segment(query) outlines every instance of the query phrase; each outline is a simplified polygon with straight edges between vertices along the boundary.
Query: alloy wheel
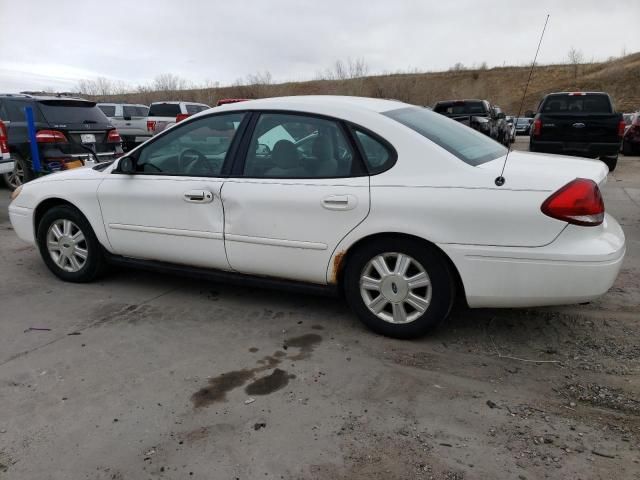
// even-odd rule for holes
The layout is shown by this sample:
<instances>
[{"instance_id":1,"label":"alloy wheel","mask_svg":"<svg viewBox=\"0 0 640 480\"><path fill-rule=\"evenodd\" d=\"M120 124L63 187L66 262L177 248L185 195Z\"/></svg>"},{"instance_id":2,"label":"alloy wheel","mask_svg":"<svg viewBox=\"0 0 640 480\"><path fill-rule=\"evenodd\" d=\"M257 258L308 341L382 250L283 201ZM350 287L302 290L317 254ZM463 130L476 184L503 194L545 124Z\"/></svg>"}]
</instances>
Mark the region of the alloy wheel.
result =
<instances>
[{"instance_id":1,"label":"alloy wheel","mask_svg":"<svg viewBox=\"0 0 640 480\"><path fill-rule=\"evenodd\" d=\"M403 324L410 323L421 317L427 310L430 304L432 295L431 281L425 268L415 259L408 255L397 252L388 252L377 255L366 264L360 276L360 292L365 305L372 313L385 322L396 324Z\"/></svg>"},{"instance_id":2,"label":"alloy wheel","mask_svg":"<svg viewBox=\"0 0 640 480\"><path fill-rule=\"evenodd\" d=\"M87 241L83 232L75 223L67 219L60 219L52 222L47 232L46 241L49 254L56 265L63 270L72 273L80 271L84 266L87 260L89 254Z\"/></svg>"},{"instance_id":3,"label":"alloy wheel","mask_svg":"<svg viewBox=\"0 0 640 480\"><path fill-rule=\"evenodd\" d=\"M5 175L5 178L11 189L16 189L24 183L24 169L21 162L16 161L14 165L14 169L9 173Z\"/></svg>"}]
</instances>

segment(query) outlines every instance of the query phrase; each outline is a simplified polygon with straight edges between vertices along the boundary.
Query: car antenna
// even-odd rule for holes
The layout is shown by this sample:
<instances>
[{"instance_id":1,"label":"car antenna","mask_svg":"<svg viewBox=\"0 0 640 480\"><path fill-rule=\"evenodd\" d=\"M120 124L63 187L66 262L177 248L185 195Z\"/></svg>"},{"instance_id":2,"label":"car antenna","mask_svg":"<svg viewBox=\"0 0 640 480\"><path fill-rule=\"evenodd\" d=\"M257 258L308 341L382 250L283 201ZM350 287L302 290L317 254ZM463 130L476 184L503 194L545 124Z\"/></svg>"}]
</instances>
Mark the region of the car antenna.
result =
<instances>
[{"instance_id":1,"label":"car antenna","mask_svg":"<svg viewBox=\"0 0 640 480\"><path fill-rule=\"evenodd\" d=\"M531 80L533 71L544 35L550 15L547 14L543 29L541 34L537 48L531 67L528 78L521 101L521 102L515 122L520 117L525 99L529 84ZM511 144L507 151L500 175L495 179L495 184L499 187L505 184L504 172L505 170L509 155L512 150Z\"/></svg>"}]
</instances>

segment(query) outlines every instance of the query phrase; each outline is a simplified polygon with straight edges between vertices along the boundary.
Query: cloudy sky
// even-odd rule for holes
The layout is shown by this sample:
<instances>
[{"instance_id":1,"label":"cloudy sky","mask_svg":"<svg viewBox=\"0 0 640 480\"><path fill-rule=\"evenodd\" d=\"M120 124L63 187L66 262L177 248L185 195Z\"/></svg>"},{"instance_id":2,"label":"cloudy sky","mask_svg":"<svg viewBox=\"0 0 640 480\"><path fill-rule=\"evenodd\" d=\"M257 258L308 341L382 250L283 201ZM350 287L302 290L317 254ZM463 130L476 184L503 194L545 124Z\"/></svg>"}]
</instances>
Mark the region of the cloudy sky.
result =
<instances>
[{"instance_id":1,"label":"cloudy sky","mask_svg":"<svg viewBox=\"0 0 640 480\"><path fill-rule=\"evenodd\" d=\"M582 51L586 59L600 59L640 50L640 0L524 0L437 0L138 0L80 1L0 0L0 91L9 92L41 89L72 90L80 79L93 79L100 76L134 85L146 83L161 73L172 73L196 83L215 82L226 85L255 72L269 71L275 81L310 79L339 59L363 58L372 73L413 69L426 70L443 70L458 62L469 65L487 62L489 66L530 63L547 12L551 17L539 58L541 63L562 62L572 46Z\"/></svg>"}]
</instances>

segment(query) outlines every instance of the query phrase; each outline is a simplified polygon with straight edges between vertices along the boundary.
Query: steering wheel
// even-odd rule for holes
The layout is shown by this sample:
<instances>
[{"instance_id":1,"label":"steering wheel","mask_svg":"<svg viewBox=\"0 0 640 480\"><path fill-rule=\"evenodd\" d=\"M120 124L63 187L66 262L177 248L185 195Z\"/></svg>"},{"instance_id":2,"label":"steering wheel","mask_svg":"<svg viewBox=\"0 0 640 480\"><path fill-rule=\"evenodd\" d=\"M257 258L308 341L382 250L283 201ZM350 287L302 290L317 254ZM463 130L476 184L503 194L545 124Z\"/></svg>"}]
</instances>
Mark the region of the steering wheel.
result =
<instances>
[{"instance_id":1,"label":"steering wheel","mask_svg":"<svg viewBox=\"0 0 640 480\"><path fill-rule=\"evenodd\" d=\"M215 174L206 156L200 152L192 148L188 148L181 152L178 161L178 168L181 173L187 174L191 172L196 166L200 165L210 174ZM188 156L194 154L195 154L195 160L188 161Z\"/></svg>"}]
</instances>

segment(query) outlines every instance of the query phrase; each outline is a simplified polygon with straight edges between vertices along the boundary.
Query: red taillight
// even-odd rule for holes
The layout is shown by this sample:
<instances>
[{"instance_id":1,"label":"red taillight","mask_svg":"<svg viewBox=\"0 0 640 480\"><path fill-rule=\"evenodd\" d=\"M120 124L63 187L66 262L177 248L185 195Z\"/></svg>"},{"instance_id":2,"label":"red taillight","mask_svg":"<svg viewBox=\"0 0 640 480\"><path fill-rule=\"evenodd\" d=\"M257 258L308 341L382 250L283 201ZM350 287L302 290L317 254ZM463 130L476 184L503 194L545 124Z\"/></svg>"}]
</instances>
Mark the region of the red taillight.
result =
<instances>
[{"instance_id":1,"label":"red taillight","mask_svg":"<svg viewBox=\"0 0 640 480\"><path fill-rule=\"evenodd\" d=\"M589 179L577 178L560 189L549 197L541 206L541 210L544 214L556 219L568 222L572 224L584 226L594 226L599 225L603 222L605 209L603 200L599 189L596 183Z\"/></svg>"},{"instance_id":2,"label":"red taillight","mask_svg":"<svg viewBox=\"0 0 640 480\"><path fill-rule=\"evenodd\" d=\"M114 129L109 131L107 138L107 142L112 143L119 143L121 142L121 138L117 130L118 129Z\"/></svg>"},{"instance_id":3,"label":"red taillight","mask_svg":"<svg viewBox=\"0 0 640 480\"><path fill-rule=\"evenodd\" d=\"M149 132L153 132L155 129L156 121L148 120L147 121L147 131Z\"/></svg>"},{"instance_id":4,"label":"red taillight","mask_svg":"<svg viewBox=\"0 0 640 480\"><path fill-rule=\"evenodd\" d=\"M9 152L8 143L8 139L6 127L2 121L0 121L0 154L10 153Z\"/></svg>"},{"instance_id":5,"label":"red taillight","mask_svg":"<svg viewBox=\"0 0 640 480\"><path fill-rule=\"evenodd\" d=\"M189 117L191 115L187 113L181 113L176 116L176 123L177 123Z\"/></svg>"},{"instance_id":6,"label":"red taillight","mask_svg":"<svg viewBox=\"0 0 640 480\"><path fill-rule=\"evenodd\" d=\"M534 136L538 136L541 134L542 124L542 123L541 119L535 119L532 126L532 135Z\"/></svg>"},{"instance_id":7,"label":"red taillight","mask_svg":"<svg viewBox=\"0 0 640 480\"><path fill-rule=\"evenodd\" d=\"M53 130L41 130L36 133L36 143L66 143L67 139L63 132Z\"/></svg>"},{"instance_id":8,"label":"red taillight","mask_svg":"<svg viewBox=\"0 0 640 480\"><path fill-rule=\"evenodd\" d=\"M618 135L621 139L624 136L626 125L624 120L620 120L619 124L618 125Z\"/></svg>"}]
</instances>

